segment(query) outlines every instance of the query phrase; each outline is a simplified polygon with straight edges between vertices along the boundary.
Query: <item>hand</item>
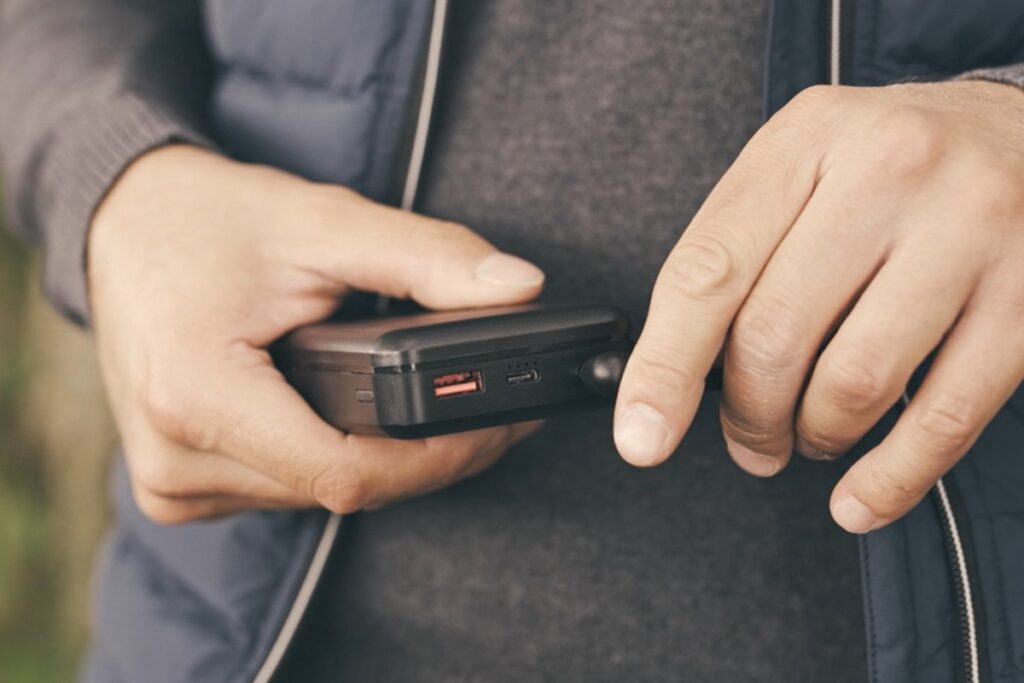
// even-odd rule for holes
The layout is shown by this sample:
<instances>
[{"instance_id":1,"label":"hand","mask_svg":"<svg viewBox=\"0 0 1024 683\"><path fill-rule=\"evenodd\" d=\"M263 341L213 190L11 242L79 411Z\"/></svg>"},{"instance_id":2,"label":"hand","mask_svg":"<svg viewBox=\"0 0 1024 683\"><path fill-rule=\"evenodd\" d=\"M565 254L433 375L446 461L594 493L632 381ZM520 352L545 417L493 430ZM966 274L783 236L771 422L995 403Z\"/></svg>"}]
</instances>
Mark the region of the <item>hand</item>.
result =
<instances>
[{"instance_id":1,"label":"hand","mask_svg":"<svg viewBox=\"0 0 1024 683\"><path fill-rule=\"evenodd\" d=\"M336 186L316 185L272 169L240 164L194 148L176 145L151 152L132 165L103 202L93 222L88 250L93 319L104 377L124 444L136 499L142 511L159 522L174 523L221 515L246 508L323 506L342 514L439 488L485 468L534 427L530 424L410 442L343 434L321 421L275 370L265 347L291 329L328 317L348 291L355 289L411 298L432 309L461 308L519 303L535 298L543 286L543 272L527 262L503 253L464 227L381 206Z\"/></svg>"},{"instance_id":2,"label":"hand","mask_svg":"<svg viewBox=\"0 0 1024 683\"><path fill-rule=\"evenodd\" d=\"M1024 95L1010 87L981 81L868 88L818 87L806 90L755 135L706 201L667 260L657 280L646 326L623 378L616 411L616 442L623 457L634 465L654 465L669 457L690 425L702 393L704 377L724 345L724 393L720 416L730 454L741 467L756 475L771 476L785 466L793 448L817 460L836 457L857 442L904 393L912 373L933 350L939 350L921 386L886 439L851 467L832 493L831 510L836 522L851 532L865 532L887 524L909 511L966 451L1024 378Z\"/></svg>"}]
</instances>

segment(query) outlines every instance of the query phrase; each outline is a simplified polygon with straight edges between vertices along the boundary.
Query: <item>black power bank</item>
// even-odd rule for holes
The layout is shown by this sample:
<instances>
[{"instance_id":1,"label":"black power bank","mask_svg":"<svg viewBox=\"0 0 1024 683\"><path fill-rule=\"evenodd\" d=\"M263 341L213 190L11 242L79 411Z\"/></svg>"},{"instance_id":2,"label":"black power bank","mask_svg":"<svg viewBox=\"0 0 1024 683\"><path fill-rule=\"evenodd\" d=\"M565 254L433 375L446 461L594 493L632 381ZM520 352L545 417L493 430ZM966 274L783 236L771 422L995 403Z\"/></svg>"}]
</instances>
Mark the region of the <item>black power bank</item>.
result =
<instances>
[{"instance_id":1,"label":"black power bank","mask_svg":"<svg viewBox=\"0 0 1024 683\"><path fill-rule=\"evenodd\" d=\"M621 310L604 305L560 306L529 305L507 308L425 313L348 322L327 322L298 329L272 347L273 359L286 378L327 422L347 432L418 438L549 417L559 413L611 406L631 345L629 320Z\"/></svg>"}]
</instances>

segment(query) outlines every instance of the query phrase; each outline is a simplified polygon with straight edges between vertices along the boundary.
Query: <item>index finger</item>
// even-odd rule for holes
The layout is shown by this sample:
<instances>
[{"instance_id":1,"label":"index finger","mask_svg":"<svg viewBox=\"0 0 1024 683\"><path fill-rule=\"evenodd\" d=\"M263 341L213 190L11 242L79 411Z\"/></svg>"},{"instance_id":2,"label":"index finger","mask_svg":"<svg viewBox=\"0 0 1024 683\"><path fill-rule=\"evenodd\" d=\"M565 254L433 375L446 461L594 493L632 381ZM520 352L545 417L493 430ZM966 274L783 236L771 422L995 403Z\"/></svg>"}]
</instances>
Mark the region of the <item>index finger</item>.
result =
<instances>
[{"instance_id":1,"label":"index finger","mask_svg":"<svg viewBox=\"0 0 1024 683\"><path fill-rule=\"evenodd\" d=\"M637 466L653 466L665 460L678 444L690 424L702 396L704 379L722 346L730 324L774 250L800 214L816 185L819 164L807 128L807 116L782 110L754 136L702 206L667 259L654 286L648 319L625 371L617 399L614 440L623 459ZM801 99L821 98L821 91L815 90ZM798 110L807 109L801 102Z\"/></svg>"}]
</instances>

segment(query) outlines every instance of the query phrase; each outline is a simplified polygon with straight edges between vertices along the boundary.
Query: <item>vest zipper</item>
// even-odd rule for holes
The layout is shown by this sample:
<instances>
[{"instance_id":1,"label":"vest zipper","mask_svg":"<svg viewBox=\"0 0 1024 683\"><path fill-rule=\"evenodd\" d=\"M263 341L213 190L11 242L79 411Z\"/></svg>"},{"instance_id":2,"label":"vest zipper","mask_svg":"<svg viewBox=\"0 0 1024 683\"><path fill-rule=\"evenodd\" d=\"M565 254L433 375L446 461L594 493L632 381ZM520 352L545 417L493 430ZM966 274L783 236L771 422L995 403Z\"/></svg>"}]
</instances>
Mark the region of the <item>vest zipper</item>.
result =
<instances>
[{"instance_id":1,"label":"vest zipper","mask_svg":"<svg viewBox=\"0 0 1024 683\"><path fill-rule=\"evenodd\" d=\"M939 515L944 534L947 557L951 566L959 615L963 680L967 683L983 683L982 668L979 652L979 625L974 599L974 593L969 569L971 565L968 554L970 546L966 543L945 481L940 479L932 493Z\"/></svg>"},{"instance_id":2,"label":"vest zipper","mask_svg":"<svg viewBox=\"0 0 1024 683\"><path fill-rule=\"evenodd\" d=\"M826 59L825 68L827 83L831 85L838 85L850 82L851 35L856 7L856 3L850 0L825 0L825 34L827 38L825 47Z\"/></svg>"},{"instance_id":3,"label":"vest zipper","mask_svg":"<svg viewBox=\"0 0 1024 683\"><path fill-rule=\"evenodd\" d=\"M448 0L435 0L426 59L424 79L418 109L405 182L403 186L400 207L411 212L415 203L421 175L435 102L447 16Z\"/></svg>"},{"instance_id":4,"label":"vest zipper","mask_svg":"<svg viewBox=\"0 0 1024 683\"><path fill-rule=\"evenodd\" d=\"M978 618L970 569L973 565L970 555L970 545L965 542L964 529L960 528L955 504L950 496L945 479L940 478L932 492L944 536L948 562L953 579L959 617L962 669L962 680L966 683L983 683L988 677L983 675L983 664L980 657L980 624ZM828 81L830 85L841 85L848 77L848 64L844 54L847 49L846 38L852 25L851 18L854 4L846 0L827 0L826 12L828 68ZM909 403L909 396L905 393L902 400L904 407Z\"/></svg>"},{"instance_id":5,"label":"vest zipper","mask_svg":"<svg viewBox=\"0 0 1024 683\"><path fill-rule=\"evenodd\" d=\"M842 0L828 0L827 22L828 28L828 76L830 85L841 85L842 77L842 40L844 15Z\"/></svg>"},{"instance_id":6,"label":"vest zipper","mask_svg":"<svg viewBox=\"0 0 1024 683\"><path fill-rule=\"evenodd\" d=\"M448 0L435 0L432 16L424 70L424 79L416 112L415 127L401 198L401 208L410 211L415 203L435 101L447 15ZM292 606L281 628L262 665L253 679L253 683L268 683L276 672L295 634L321 576L340 527L341 517L332 513L326 522L314 554ZM387 302L387 298L381 297L380 301Z\"/></svg>"},{"instance_id":7,"label":"vest zipper","mask_svg":"<svg viewBox=\"0 0 1024 683\"><path fill-rule=\"evenodd\" d=\"M326 522L312 559L291 607L278 635L253 680L254 683L268 683L278 668L299 626L321 576L338 532L341 520L340 516L331 513Z\"/></svg>"},{"instance_id":8,"label":"vest zipper","mask_svg":"<svg viewBox=\"0 0 1024 683\"><path fill-rule=\"evenodd\" d=\"M825 45L826 61L825 69L828 85L844 85L852 83L853 34L854 16L857 12L857 3L852 0L825 0L825 33L827 40Z\"/></svg>"},{"instance_id":9,"label":"vest zipper","mask_svg":"<svg viewBox=\"0 0 1024 683\"><path fill-rule=\"evenodd\" d=\"M975 592L970 571L974 565L965 527L960 526L956 501L960 498L949 495L953 484L952 478L947 484L946 478L940 478L931 493L937 511L945 542L946 557L953 581L958 613L961 667L960 678L966 683L982 683L989 678L983 674L983 664L980 656L981 626L975 601ZM909 402L909 395L905 393L901 399L905 408Z\"/></svg>"}]
</instances>

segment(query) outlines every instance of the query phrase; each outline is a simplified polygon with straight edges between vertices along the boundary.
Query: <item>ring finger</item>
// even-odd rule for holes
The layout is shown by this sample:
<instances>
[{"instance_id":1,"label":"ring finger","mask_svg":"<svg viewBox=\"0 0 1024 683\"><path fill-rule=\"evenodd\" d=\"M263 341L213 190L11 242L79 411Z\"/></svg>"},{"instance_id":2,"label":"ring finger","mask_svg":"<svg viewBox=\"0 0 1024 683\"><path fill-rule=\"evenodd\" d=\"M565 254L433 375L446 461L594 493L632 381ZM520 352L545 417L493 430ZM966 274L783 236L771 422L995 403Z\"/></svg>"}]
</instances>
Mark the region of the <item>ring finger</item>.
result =
<instances>
[{"instance_id":1,"label":"ring finger","mask_svg":"<svg viewBox=\"0 0 1024 683\"><path fill-rule=\"evenodd\" d=\"M799 452L815 459L830 459L847 451L871 428L900 397L915 370L938 345L955 322L977 281L978 269L965 262L972 259L969 248L952 240L929 238L903 244L886 263L858 301L818 360L798 411L796 425ZM940 263L960 263L963 267L946 269L936 268Z\"/></svg>"}]
</instances>

